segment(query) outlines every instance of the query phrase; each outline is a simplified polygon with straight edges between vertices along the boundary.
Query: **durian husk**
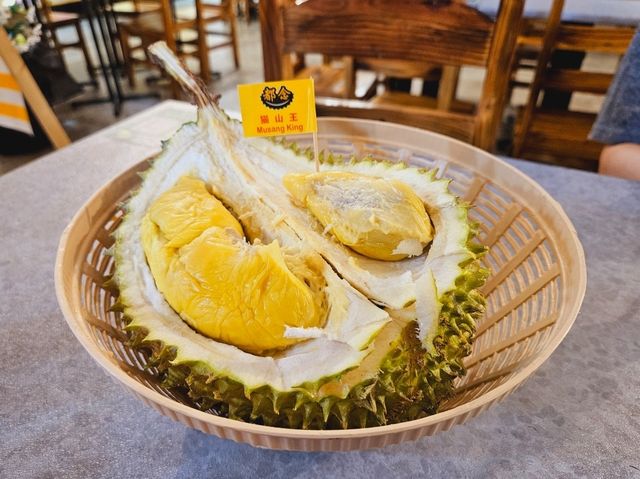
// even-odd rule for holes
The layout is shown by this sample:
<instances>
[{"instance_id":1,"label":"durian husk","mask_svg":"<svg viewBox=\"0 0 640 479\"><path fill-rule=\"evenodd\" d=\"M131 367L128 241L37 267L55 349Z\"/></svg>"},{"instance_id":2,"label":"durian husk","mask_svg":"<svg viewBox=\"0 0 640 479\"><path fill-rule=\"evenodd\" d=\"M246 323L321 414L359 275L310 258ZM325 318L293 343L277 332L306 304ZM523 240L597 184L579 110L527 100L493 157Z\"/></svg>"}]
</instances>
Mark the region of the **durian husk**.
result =
<instances>
[{"instance_id":1,"label":"durian husk","mask_svg":"<svg viewBox=\"0 0 640 479\"><path fill-rule=\"evenodd\" d=\"M471 351L477 320L484 314L485 300L478 290L487 278L489 272L481 266L480 259L487 249L474 242L475 228L471 228L467 245L476 257L463 264L463 273L456 279L456 288L438 298L443 304L437 329L429 346L425 348L418 338L416 321L398 318L388 326L401 331L390 343L375 345L387 349L381 361L372 366L364 365L335 377L325 377L314 383L304 384L292 391L278 391L266 386L251 390L229 377L217 374L204 362L173 364L176 354L175 348L160 341L147 341L148 330L135 326L126 327L130 346L145 353L148 358L147 367L156 369L162 386L185 393L199 409L232 419L279 427L310 429L342 429L378 426L418 419L438 412L438 406L454 393L454 382L465 374L464 359ZM367 378L354 384L340 384L348 375ZM132 320L126 316L126 306L117 301L112 309L125 312L124 319L127 324ZM323 394L323 390L348 390L346 396L339 394ZM378 337L384 340L384 331Z\"/></svg>"}]
</instances>

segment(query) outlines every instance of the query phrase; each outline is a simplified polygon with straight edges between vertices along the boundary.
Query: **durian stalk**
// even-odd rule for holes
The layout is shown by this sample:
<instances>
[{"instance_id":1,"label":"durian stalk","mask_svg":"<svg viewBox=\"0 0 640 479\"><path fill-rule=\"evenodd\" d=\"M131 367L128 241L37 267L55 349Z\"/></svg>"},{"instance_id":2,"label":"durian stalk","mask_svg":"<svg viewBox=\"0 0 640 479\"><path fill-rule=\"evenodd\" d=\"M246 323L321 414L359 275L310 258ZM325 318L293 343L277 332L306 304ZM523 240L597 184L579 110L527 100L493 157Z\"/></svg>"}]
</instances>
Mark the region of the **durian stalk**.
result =
<instances>
[{"instance_id":1,"label":"durian stalk","mask_svg":"<svg viewBox=\"0 0 640 479\"><path fill-rule=\"evenodd\" d=\"M173 77L181 86L186 91L190 92L193 96L199 109L205 109L205 107L217 105L219 95L213 96L207 89L205 84L191 72L187 68L184 64L167 45L165 41L157 41L147 48L150 59ZM216 107L215 110L220 110Z\"/></svg>"}]
</instances>

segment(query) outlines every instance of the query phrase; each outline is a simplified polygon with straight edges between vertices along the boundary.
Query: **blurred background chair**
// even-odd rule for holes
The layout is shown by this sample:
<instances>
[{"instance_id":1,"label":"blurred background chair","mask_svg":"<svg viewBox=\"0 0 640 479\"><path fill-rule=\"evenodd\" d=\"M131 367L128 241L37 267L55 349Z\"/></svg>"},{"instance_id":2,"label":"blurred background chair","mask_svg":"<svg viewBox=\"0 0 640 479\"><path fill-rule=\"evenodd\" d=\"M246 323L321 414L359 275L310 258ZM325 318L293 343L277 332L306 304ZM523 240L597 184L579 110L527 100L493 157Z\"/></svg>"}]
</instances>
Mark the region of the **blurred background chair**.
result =
<instances>
[{"instance_id":1,"label":"blurred background chair","mask_svg":"<svg viewBox=\"0 0 640 479\"><path fill-rule=\"evenodd\" d=\"M213 37L213 42L207 44L209 50L231 46L234 62L236 69L240 67L237 36L236 13L237 8L235 0L222 0L218 3L210 3L206 2L202 3L202 7L205 26L205 33L208 38ZM210 25L216 25L216 29L210 29ZM221 23L225 30L220 30ZM222 42L217 41L221 36Z\"/></svg>"},{"instance_id":2,"label":"blurred background chair","mask_svg":"<svg viewBox=\"0 0 640 479\"><path fill-rule=\"evenodd\" d=\"M208 83L212 76L209 63L209 52L215 48L230 47L232 52L235 66L239 68L239 61L236 26L235 2L231 0L223 0L218 3L205 3L201 0L194 0L192 4L174 3L170 0L135 0L125 9L121 8L118 14L115 3L114 10L118 15L120 38L130 86L134 87L136 82L135 72L136 65L142 64L146 66L151 65L146 53L146 48L155 41L164 40L181 58L196 58L200 68L199 76ZM179 91L173 82L172 93L174 97L179 96ZM213 31L210 26L215 24L218 29ZM220 30L221 25L225 26L226 30ZM217 41L222 36L223 42ZM208 41L211 36L216 38Z\"/></svg>"},{"instance_id":3,"label":"blurred background chair","mask_svg":"<svg viewBox=\"0 0 640 479\"><path fill-rule=\"evenodd\" d=\"M66 5L80 2L57 2L53 5L50 0L38 0L35 4L38 16L42 24L45 35L64 60L63 52L67 49L80 49L86 65L86 70L91 82L95 83L96 79L96 74L93 66L91 57L82 31L81 24L82 17L79 13L67 11L54 10L54 6ZM67 42L63 41L59 38L58 31L67 28L73 28L75 31L76 41Z\"/></svg>"},{"instance_id":4,"label":"blurred background chair","mask_svg":"<svg viewBox=\"0 0 640 479\"><path fill-rule=\"evenodd\" d=\"M302 54L316 53L333 58L347 58L344 83L349 88L359 67L376 70L383 69L388 74L392 68L398 73L428 77L435 67L440 67L440 81L446 81L439 100L425 99L414 95L384 92L376 85L364 99L350 99L353 91L341 96L326 97L317 93L317 114L358 117L398 122L439 132L467 141L487 150L493 149L509 86L510 74L523 8L524 0L504 0L495 21L460 1L427 1L409 0L395 3L354 0L311 0L298 4L290 0L261 0L260 5L265 80L291 79L309 73L297 65L296 60ZM487 68L481 98L471 111L455 111L454 104L457 75L461 65L473 65Z\"/></svg>"},{"instance_id":5,"label":"blurred background chair","mask_svg":"<svg viewBox=\"0 0 640 479\"><path fill-rule=\"evenodd\" d=\"M164 40L171 49L183 58L188 57L194 57L199 61L200 69L199 76L207 83L210 79L210 74L203 8L201 0L194 0L195 8L189 18L177 17L169 0L159 0L159 9L146 12L125 19L121 18L118 22L123 55L127 68L127 74L130 85L134 87L136 82L135 69L137 64L152 66L145 49L155 41ZM172 80L172 93L174 97L179 97L179 90ZM195 32L195 38L184 42L181 37L185 32L192 37ZM137 39L137 43L132 42L133 38Z\"/></svg>"},{"instance_id":6,"label":"blurred background chair","mask_svg":"<svg viewBox=\"0 0 640 479\"><path fill-rule=\"evenodd\" d=\"M582 111L572 106L571 101L573 94L578 92L604 96L613 78L613 74L596 71L586 71L581 62L586 54L604 54L622 56L626 51L635 31L633 26L580 23L563 21L564 0L554 0L547 20L527 20L518 41L518 60L514 71L524 68L533 72L530 82L515 81L513 85L529 87L528 100L517 116L512 156L596 171L603 144L587 139L597 113ZM604 1L600 7L603 15L607 13Z\"/></svg>"}]
</instances>

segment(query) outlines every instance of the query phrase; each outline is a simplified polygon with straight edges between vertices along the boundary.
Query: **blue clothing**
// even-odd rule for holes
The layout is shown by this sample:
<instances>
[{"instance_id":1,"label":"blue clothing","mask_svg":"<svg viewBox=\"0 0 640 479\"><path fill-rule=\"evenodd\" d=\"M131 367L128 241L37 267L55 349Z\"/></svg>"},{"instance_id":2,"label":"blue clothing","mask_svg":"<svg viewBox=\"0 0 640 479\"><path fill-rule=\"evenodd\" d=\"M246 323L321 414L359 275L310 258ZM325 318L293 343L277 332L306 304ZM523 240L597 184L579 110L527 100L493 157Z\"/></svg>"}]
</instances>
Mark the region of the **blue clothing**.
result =
<instances>
[{"instance_id":1,"label":"blue clothing","mask_svg":"<svg viewBox=\"0 0 640 479\"><path fill-rule=\"evenodd\" d=\"M613 82L609 88L604 104L592 128L589 138L596 141L607 144L630 143L640 144L640 30L635 35L626 54L622 60Z\"/></svg>"}]
</instances>

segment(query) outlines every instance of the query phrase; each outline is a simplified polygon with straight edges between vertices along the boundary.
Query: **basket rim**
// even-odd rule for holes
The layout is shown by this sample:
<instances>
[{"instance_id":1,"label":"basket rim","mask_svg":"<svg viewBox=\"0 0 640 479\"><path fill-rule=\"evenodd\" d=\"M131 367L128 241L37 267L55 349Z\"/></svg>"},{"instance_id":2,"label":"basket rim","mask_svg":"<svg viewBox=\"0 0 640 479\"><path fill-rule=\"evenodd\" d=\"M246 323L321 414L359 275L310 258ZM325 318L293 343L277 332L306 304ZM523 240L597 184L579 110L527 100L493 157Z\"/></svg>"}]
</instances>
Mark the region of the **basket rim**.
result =
<instances>
[{"instance_id":1,"label":"basket rim","mask_svg":"<svg viewBox=\"0 0 640 479\"><path fill-rule=\"evenodd\" d=\"M568 333L576 319L585 296L587 279L585 253L574 226L562 207L541 185L524 173L495 155L456 139L438 133L398 124L373 120L351 119L336 117L320 117L319 123L329 122L342 123L363 123L416 131L424 135L440 138L460 145L490 158L531 186L546 199L556 215L571 232L571 248L576 255L576 263L580 270L579 282L571 284L576 296L573 303L569 305L565 314L570 319L556 330L542 350L509 380L473 399L454 408L422 418L388 425L359 428L328 430L308 430L269 426L235 420L211 414L186 405L165 396L136 380L110 360L108 354L82 331L87 327L80 311L73 311L64 288L64 278L69 272L63 268L69 235L81 217L86 216L90 206L118 181L150 159L143 159L117 174L104 184L80 207L62 233L56 254L54 278L57 301L68 325L76 338L93 359L112 376L136 394L177 413L223 429L230 429L254 435L305 440L333 440L361 438L400 434L407 431L424 428L481 410L508 394L520 385L548 359ZM454 159L449 159L453 163L459 163Z\"/></svg>"}]
</instances>

